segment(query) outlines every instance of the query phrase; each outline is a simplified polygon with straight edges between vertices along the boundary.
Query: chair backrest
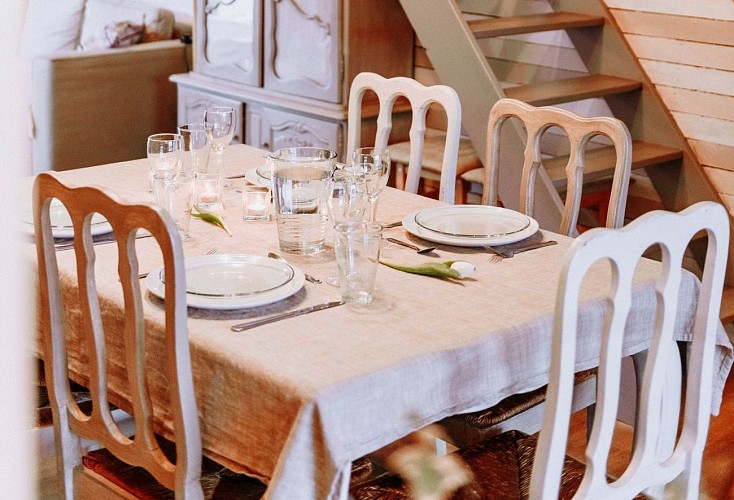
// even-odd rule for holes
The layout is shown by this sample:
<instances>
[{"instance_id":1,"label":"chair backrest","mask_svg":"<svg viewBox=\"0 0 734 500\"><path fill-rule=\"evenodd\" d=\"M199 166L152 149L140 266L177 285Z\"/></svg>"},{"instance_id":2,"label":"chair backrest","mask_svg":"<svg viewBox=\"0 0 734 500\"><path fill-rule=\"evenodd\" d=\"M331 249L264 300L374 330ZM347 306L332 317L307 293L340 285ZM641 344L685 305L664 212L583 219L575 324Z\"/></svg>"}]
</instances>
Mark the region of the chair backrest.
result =
<instances>
[{"instance_id":1,"label":"chair backrest","mask_svg":"<svg viewBox=\"0 0 734 500\"><path fill-rule=\"evenodd\" d=\"M566 446L572 395L577 338L578 304L581 285L587 270L598 261L610 261L611 276L601 343L596 412L587 448L585 474L575 498L632 498L640 492L655 492L665 488L666 498L698 498L701 462L710 419L715 343L729 238L729 217L723 206L712 202L701 202L677 214L663 211L649 212L620 230L592 229L577 238L568 254L558 288L553 336L552 358L546 410L531 480L531 498L556 498ZM620 390L620 371L625 323L630 310L632 282L636 267L644 251L657 243L662 253L661 271L655 289L657 309L637 407L637 426L630 464L617 481L607 484L606 466L614 429ZM705 231L708 237L708 247L699 294L688 359L682 426L677 440L681 392L681 359L674 339L684 251L698 231Z\"/></svg>"},{"instance_id":2,"label":"chair backrest","mask_svg":"<svg viewBox=\"0 0 734 500\"><path fill-rule=\"evenodd\" d=\"M97 441L119 459L131 465L144 467L163 485L186 498L201 498L203 494L199 480L201 468L201 445L197 409L194 395L188 339L186 302L182 244L175 224L167 213L152 205L130 205L121 203L111 196L91 187L69 188L50 174L42 173L37 177L34 187L34 216L41 295L45 314L43 338L46 375L53 412L60 475L63 479L66 498L74 498L73 470L81 464L80 437ZM120 431L110 412L106 379L106 347L95 278L95 252L91 235L91 220L95 211L105 217L115 233L119 257L118 271L123 293L125 316L124 340L127 371L136 435L131 440ZM159 244L165 268L165 373L170 391L170 405L177 459L174 466L161 451L153 431L153 415L146 377L145 328L135 238L138 227L150 231ZM51 202L55 197L65 206L73 223L77 273L81 317L78 323L80 339L88 354L87 372L93 404L92 412L87 418L70 395L64 308L50 215Z\"/></svg>"},{"instance_id":3,"label":"chair backrest","mask_svg":"<svg viewBox=\"0 0 734 500\"><path fill-rule=\"evenodd\" d=\"M409 100L412 111L412 120L409 134L410 140L410 159L406 176L405 190L417 194L422 164L426 127L426 115L430 105L436 102L443 107L447 116L446 139L444 149L439 191L439 199L450 204L454 203L456 168L461 129L461 105L456 91L445 85L425 86L415 80L404 77L396 77L388 79L374 73L365 72L357 75L351 85L348 108L348 154L360 146L363 95L369 90L373 91L379 99L379 110L376 135L374 145L377 149L389 149L388 142L392 128L393 105L401 95Z\"/></svg>"},{"instance_id":4,"label":"chair backrest","mask_svg":"<svg viewBox=\"0 0 734 500\"><path fill-rule=\"evenodd\" d=\"M567 188L563 214L559 232L569 236L575 233L580 207L584 176L585 152L589 140L598 135L604 135L610 139L616 149L616 162L606 223L609 229L623 226L631 164L632 147L630 134L625 124L616 118L606 117L585 118L563 109L552 107L535 107L515 99L504 98L497 101L490 112L487 135L488 142L483 195L483 204L496 205L498 201L500 150L500 140L502 127L507 120L514 117L523 123L527 132L521 178L521 191L519 201L519 210L532 217L534 210L534 191L538 169L542 163L541 150L541 140L544 133L553 126L561 127L568 136L570 147L569 159L566 166Z\"/></svg>"}]
</instances>

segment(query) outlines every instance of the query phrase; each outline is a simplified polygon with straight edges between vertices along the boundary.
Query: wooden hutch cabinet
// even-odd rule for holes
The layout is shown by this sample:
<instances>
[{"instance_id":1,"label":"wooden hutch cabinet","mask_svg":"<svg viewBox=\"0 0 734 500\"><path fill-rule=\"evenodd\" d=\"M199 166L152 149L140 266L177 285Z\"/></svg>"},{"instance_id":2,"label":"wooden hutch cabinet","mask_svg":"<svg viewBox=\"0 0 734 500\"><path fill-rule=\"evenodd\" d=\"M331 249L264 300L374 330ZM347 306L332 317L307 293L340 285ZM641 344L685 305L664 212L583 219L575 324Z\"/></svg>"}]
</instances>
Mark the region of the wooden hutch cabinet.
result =
<instances>
[{"instance_id":1,"label":"wooden hutch cabinet","mask_svg":"<svg viewBox=\"0 0 734 500\"><path fill-rule=\"evenodd\" d=\"M178 119L180 123L202 120L204 108L213 105L229 105L238 110L239 124L234 140L269 150L292 146L318 146L333 149L345 158L347 106L349 88L355 75L363 71L372 71L387 77L413 75L413 32L398 0L195 0L194 53L194 71L170 77L178 86ZM363 128L368 134L372 126Z\"/></svg>"}]
</instances>

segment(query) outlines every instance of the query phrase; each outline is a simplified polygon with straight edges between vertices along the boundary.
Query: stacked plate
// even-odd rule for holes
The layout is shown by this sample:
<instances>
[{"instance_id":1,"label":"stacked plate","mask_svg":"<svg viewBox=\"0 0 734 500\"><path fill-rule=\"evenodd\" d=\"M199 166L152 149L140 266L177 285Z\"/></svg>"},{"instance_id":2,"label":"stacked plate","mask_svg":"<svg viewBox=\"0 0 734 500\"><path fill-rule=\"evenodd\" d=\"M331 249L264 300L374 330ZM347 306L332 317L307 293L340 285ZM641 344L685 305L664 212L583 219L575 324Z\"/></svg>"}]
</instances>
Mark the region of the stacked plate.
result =
<instances>
[{"instance_id":1,"label":"stacked plate","mask_svg":"<svg viewBox=\"0 0 734 500\"><path fill-rule=\"evenodd\" d=\"M261 165L253 169L248 170L245 174L245 179L252 184L257 185L268 187L271 187L271 175L270 168L266 165Z\"/></svg>"},{"instance_id":2,"label":"stacked plate","mask_svg":"<svg viewBox=\"0 0 734 500\"><path fill-rule=\"evenodd\" d=\"M539 228L538 223L532 218L515 211L503 208L478 205L451 205L416 211L409 214L402 221L403 227L411 234L432 242L456 246L504 245L522 240L534 234Z\"/></svg>"},{"instance_id":3,"label":"stacked plate","mask_svg":"<svg viewBox=\"0 0 734 500\"><path fill-rule=\"evenodd\" d=\"M291 296L304 286L304 274L299 270L283 262L261 256L241 254L224 254L222 255L206 255L185 259L185 270L187 282L187 305L191 307L220 310L240 309L270 304ZM165 297L165 270L161 267L150 273L146 279L146 287L155 295L161 298Z\"/></svg>"},{"instance_id":4,"label":"stacked plate","mask_svg":"<svg viewBox=\"0 0 734 500\"><path fill-rule=\"evenodd\" d=\"M62 203L55 199L51 203L49 211L53 237L56 238L71 238L75 235L70 215ZM91 222L91 232L92 236L104 234L111 232L112 228L107 219L98 213L94 213ZM29 211L24 214L22 221L21 228L23 232L32 235L35 233L33 216L33 211Z\"/></svg>"}]
</instances>

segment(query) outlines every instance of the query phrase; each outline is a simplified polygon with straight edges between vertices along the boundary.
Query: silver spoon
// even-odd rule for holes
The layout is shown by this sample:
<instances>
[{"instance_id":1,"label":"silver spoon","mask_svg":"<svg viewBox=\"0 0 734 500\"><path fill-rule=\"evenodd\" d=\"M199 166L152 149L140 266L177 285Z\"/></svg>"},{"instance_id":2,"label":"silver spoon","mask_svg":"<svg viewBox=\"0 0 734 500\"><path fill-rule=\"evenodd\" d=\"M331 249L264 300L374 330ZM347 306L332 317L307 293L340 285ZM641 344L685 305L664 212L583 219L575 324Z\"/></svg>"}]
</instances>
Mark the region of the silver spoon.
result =
<instances>
[{"instance_id":1,"label":"silver spoon","mask_svg":"<svg viewBox=\"0 0 734 500\"><path fill-rule=\"evenodd\" d=\"M429 254L435 251L437 247L429 247L421 249L415 245L390 237L385 238L391 242L396 244L401 245L414 250L419 254L424 255Z\"/></svg>"},{"instance_id":2,"label":"silver spoon","mask_svg":"<svg viewBox=\"0 0 734 500\"><path fill-rule=\"evenodd\" d=\"M310 282L315 284L319 284L323 282L319 279L309 274L305 273L304 272L304 276L306 280ZM279 255L273 252L269 252L268 257L282 262L287 263L286 259L285 259Z\"/></svg>"}]
</instances>

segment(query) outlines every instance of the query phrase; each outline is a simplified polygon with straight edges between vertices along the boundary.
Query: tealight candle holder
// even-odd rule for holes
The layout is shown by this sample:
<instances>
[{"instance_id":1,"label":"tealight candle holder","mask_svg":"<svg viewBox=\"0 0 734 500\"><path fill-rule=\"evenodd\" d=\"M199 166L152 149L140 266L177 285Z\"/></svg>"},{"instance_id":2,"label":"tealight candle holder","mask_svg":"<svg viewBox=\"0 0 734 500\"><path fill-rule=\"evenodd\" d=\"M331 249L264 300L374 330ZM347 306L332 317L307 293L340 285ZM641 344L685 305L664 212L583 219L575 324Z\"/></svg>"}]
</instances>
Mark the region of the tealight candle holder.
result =
<instances>
[{"instance_id":1,"label":"tealight candle holder","mask_svg":"<svg viewBox=\"0 0 734 500\"><path fill-rule=\"evenodd\" d=\"M270 204L271 198L270 189L265 186L256 186L248 185L243 187L243 221L269 221L270 217Z\"/></svg>"},{"instance_id":2,"label":"tealight candle holder","mask_svg":"<svg viewBox=\"0 0 734 500\"><path fill-rule=\"evenodd\" d=\"M198 172L196 175L194 183L194 192L195 200L194 204L199 211L221 213L222 209L222 200L223 190L222 179L219 174L211 174Z\"/></svg>"}]
</instances>

